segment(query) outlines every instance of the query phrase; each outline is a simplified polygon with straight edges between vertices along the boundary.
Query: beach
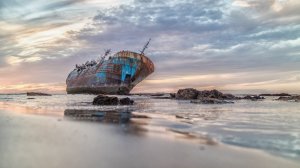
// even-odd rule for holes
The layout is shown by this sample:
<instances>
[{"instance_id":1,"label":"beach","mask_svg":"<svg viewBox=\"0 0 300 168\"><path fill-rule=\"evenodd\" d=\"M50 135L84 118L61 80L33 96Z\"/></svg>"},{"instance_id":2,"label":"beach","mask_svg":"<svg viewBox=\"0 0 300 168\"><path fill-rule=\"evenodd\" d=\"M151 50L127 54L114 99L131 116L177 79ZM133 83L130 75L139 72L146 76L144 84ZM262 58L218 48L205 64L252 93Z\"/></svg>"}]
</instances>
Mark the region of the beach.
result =
<instances>
[{"instance_id":1,"label":"beach","mask_svg":"<svg viewBox=\"0 0 300 168\"><path fill-rule=\"evenodd\" d=\"M0 168L300 168L300 6L300 0L148 0L15 0L0 0Z\"/></svg>"},{"instance_id":2,"label":"beach","mask_svg":"<svg viewBox=\"0 0 300 168\"><path fill-rule=\"evenodd\" d=\"M106 112L104 117L99 120L75 116L68 116L64 115L63 108L52 108L46 107L35 108L29 104L6 101L1 103L0 108L0 134L1 138L0 145L0 167L7 168L22 167L26 168L43 167L49 168L66 167L72 167L76 168L87 167L161 167L167 168L184 167L194 168L199 167L292 167L299 167L300 163L297 159L281 157L266 152L262 150L247 148L225 144L206 134L196 134L191 131L187 132L183 130L190 124L184 122L180 122L176 117L160 113L150 113L146 111L140 112L136 111L125 114L130 114L129 118L113 113ZM146 109L145 104L140 104ZM143 102L149 99L144 98Z\"/></svg>"}]
</instances>

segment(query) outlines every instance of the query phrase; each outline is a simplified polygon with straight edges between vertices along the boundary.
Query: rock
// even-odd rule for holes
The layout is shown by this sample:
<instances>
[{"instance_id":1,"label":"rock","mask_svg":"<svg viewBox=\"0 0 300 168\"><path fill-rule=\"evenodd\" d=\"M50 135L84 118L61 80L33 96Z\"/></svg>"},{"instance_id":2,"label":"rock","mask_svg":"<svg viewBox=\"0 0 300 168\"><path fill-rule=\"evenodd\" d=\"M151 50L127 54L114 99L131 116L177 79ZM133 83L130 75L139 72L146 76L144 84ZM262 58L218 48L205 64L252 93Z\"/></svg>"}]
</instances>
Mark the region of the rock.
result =
<instances>
[{"instance_id":1,"label":"rock","mask_svg":"<svg viewBox=\"0 0 300 168\"><path fill-rule=\"evenodd\" d=\"M223 93L217 90L211 90L210 93L209 98L221 99L223 97Z\"/></svg>"},{"instance_id":2,"label":"rock","mask_svg":"<svg viewBox=\"0 0 300 168\"><path fill-rule=\"evenodd\" d=\"M120 101L120 105L131 105L135 102L134 101L127 97L125 98L120 99L119 103Z\"/></svg>"},{"instance_id":3,"label":"rock","mask_svg":"<svg viewBox=\"0 0 300 168\"><path fill-rule=\"evenodd\" d=\"M258 95L246 95L246 96L241 99L243 99L255 101L257 100L261 100L265 99L265 98Z\"/></svg>"},{"instance_id":4,"label":"rock","mask_svg":"<svg viewBox=\"0 0 300 168\"><path fill-rule=\"evenodd\" d=\"M205 97L209 97L211 93L210 91L206 90L202 91L199 91L197 98L198 99L200 99Z\"/></svg>"},{"instance_id":5,"label":"rock","mask_svg":"<svg viewBox=\"0 0 300 168\"><path fill-rule=\"evenodd\" d=\"M30 98L26 98L30 100L31 99L36 99L34 98L28 97Z\"/></svg>"},{"instance_id":6,"label":"rock","mask_svg":"<svg viewBox=\"0 0 300 168\"><path fill-rule=\"evenodd\" d=\"M289 97L280 96L278 99L275 100L279 100L286 101L291 100L291 98Z\"/></svg>"},{"instance_id":7,"label":"rock","mask_svg":"<svg viewBox=\"0 0 300 168\"><path fill-rule=\"evenodd\" d=\"M195 89L189 88L186 89L182 89L178 90L177 94L175 95L170 95L172 96L170 97L175 96L176 99L186 99L190 100L197 99L203 101L210 101L215 99L220 100L235 100L242 99L231 94L223 94L223 93L219 91L214 89L215 90L209 90L199 91Z\"/></svg>"},{"instance_id":8,"label":"rock","mask_svg":"<svg viewBox=\"0 0 300 168\"><path fill-rule=\"evenodd\" d=\"M93 105L118 105L119 101L117 97L111 97L102 95L98 95L98 96L94 98L93 103Z\"/></svg>"},{"instance_id":9,"label":"rock","mask_svg":"<svg viewBox=\"0 0 300 168\"><path fill-rule=\"evenodd\" d=\"M273 96L293 96L287 93L281 93L279 94L273 94Z\"/></svg>"},{"instance_id":10,"label":"rock","mask_svg":"<svg viewBox=\"0 0 300 168\"><path fill-rule=\"evenodd\" d=\"M51 96L53 95L39 92L27 92L27 94L26 92L27 96Z\"/></svg>"},{"instance_id":11,"label":"rock","mask_svg":"<svg viewBox=\"0 0 300 168\"><path fill-rule=\"evenodd\" d=\"M176 95L176 99L187 99L185 100L192 99L197 99L197 98L199 91L195 89L191 88L186 88L188 89L179 89Z\"/></svg>"},{"instance_id":12,"label":"rock","mask_svg":"<svg viewBox=\"0 0 300 168\"><path fill-rule=\"evenodd\" d=\"M291 101L300 102L300 95L296 95L298 96L291 96L285 97L287 96L282 96L275 100L287 101Z\"/></svg>"},{"instance_id":13,"label":"rock","mask_svg":"<svg viewBox=\"0 0 300 168\"><path fill-rule=\"evenodd\" d=\"M191 103L200 104L228 104L235 103L227 100L235 100L242 99L231 94L224 94L221 92L217 90L211 90L197 91L196 89L188 88L186 89L179 89L175 97L177 98L175 99L186 99L191 100Z\"/></svg>"},{"instance_id":14,"label":"rock","mask_svg":"<svg viewBox=\"0 0 300 168\"><path fill-rule=\"evenodd\" d=\"M155 97L160 96L164 96L166 94L162 93L154 93L152 94L149 95Z\"/></svg>"},{"instance_id":15,"label":"rock","mask_svg":"<svg viewBox=\"0 0 300 168\"><path fill-rule=\"evenodd\" d=\"M186 117L179 115L175 115L175 117L180 119L184 119Z\"/></svg>"},{"instance_id":16,"label":"rock","mask_svg":"<svg viewBox=\"0 0 300 168\"><path fill-rule=\"evenodd\" d=\"M200 99L209 98L222 100L226 99L224 100L234 100L241 99L231 94L224 94L221 92L217 90L212 90L210 91L206 90L204 91L199 91L199 93L197 99Z\"/></svg>"},{"instance_id":17,"label":"rock","mask_svg":"<svg viewBox=\"0 0 300 168\"><path fill-rule=\"evenodd\" d=\"M222 100L213 98L201 98L203 99L193 100L192 99L191 103L200 104L230 104L234 103L234 102Z\"/></svg>"},{"instance_id":18,"label":"rock","mask_svg":"<svg viewBox=\"0 0 300 168\"><path fill-rule=\"evenodd\" d=\"M242 98L243 99L252 99L252 96L248 95Z\"/></svg>"},{"instance_id":19,"label":"rock","mask_svg":"<svg viewBox=\"0 0 300 168\"><path fill-rule=\"evenodd\" d=\"M258 96L292 96L290 94L286 93L281 93L277 94L261 94Z\"/></svg>"},{"instance_id":20,"label":"rock","mask_svg":"<svg viewBox=\"0 0 300 168\"><path fill-rule=\"evenodd\" d=\"M217 90L213 90L209 91L207 90L203 90L205 91L199 91L199 93L197 99L209 98L216 99L223 99L223 93Z\"/></svg>"},{"instance_id":21,"label":"rock","mask_svg":"<svg viewBox=\"0 0 300 168\"><path fill-rule=\"evenodd\" d=\"M119 99L116 97L111 97L103 95L98 95L98 96L94 98L93 103L93 105L131 105L135 102L129 98L128 97Z\"/></svg>"},{"instance_id":22,"label":"rock","mask_svg":"<svg viewBox=\"0 0 300 168\"><path fill-rule=\"evenodd\" d=\"M154 99L171 99L171 97L165 96L157 96L153 97L150 98Z\"/></svg>"},{"instance_id":23,"label":"rock","mask_svg":"<svg viewBox=\"0 0 300 168\"><path fill-rule=\"evenodd\" d=\"M170 97L172 98L176 98L176 93L170 93Z\"/></svg>"},{"instance_id":24,"label":"rock","mask_svg":"<svg viewBox=\"0 0 300 168\"><path fill-rule=\"evenodd\" d=\"M235 96L231 94L223 94L222 98L224 99L231 100L236 100L241 98Z\"/></svg>"}]
</instances>

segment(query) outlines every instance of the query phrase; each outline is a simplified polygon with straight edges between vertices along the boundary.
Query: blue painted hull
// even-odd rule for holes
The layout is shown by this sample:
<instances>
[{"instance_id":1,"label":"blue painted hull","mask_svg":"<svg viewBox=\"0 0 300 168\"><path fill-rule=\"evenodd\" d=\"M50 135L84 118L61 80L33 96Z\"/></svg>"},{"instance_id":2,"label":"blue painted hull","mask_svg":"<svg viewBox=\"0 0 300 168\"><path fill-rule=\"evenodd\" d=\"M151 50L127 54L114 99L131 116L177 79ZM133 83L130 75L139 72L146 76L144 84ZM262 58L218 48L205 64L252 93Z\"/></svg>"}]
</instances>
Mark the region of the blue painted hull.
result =
<instances>
[{"instance_id":1,"label":"blue painted hull","mask_svg":"<svg viewBox=\"0 0 300 168\"><path fill-rule=\"evenodd\" d=\"M67 94L78 94L82 93L95 94L127 94L139 83L152 73L154 72L154 65L151 60L147 57L143 55L136 53L128 51L121 51L116 54L112 57L102 63L97 64L80 71L78 69L74 69L69 75L66 82L67 84Z\"/></svg>"}]
</instances>

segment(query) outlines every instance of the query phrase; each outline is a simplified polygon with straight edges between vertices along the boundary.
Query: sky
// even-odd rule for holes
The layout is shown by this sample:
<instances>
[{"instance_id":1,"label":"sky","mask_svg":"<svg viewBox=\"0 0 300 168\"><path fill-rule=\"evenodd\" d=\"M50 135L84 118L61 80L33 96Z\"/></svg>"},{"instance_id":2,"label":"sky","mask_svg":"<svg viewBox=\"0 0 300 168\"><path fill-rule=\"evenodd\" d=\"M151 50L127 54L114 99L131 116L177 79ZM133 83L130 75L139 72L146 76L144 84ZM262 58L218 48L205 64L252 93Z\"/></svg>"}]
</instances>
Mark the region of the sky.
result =
<instances>
[{"instance_id":1,"label":"sky","mask_svg":"<svg viewBox=\"0 0 300 168\"><path fill-rule=\"evenodd\" d=\"M155 63L155 72L134 88L133 92L173 92L181 88L193 87L201 90L208 89L218 89L222 91L236 93L270 93L279 92L300 93L300 0L294 0L163 0L68 0L0 0L0 93L16 93L30 91L40 91L54 93L65 93L66 86L65 81L70 71L74 69L75 64L79 64L98 57L104 53L104 49L111 48L113 52L124 50L139 51L151 36L152 40L146 55Z\"/></svg>"}]
</instances>

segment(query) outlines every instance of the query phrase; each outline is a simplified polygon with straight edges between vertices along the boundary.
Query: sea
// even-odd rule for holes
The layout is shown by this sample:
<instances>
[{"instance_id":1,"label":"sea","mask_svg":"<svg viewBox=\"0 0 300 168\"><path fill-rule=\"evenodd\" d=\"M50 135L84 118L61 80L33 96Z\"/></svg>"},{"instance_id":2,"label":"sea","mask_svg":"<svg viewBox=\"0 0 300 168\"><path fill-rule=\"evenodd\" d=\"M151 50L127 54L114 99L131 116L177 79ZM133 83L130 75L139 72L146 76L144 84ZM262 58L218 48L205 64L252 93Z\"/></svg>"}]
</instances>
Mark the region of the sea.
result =
<instances>
[{"instance_id":1,"label":"sea","mask_svg":"<svg viewBox=\"0 0 300 168\"><path fill-rule=\"evenodd\" d=\"M264 100L259 101L243 100L235 100L233 104L193 104L186 100L177 100L153 97L149 95L141 95L119 96L120 97L129 97L135 101L134 105L130 106L96 106L91 104L96 95L74 95L60 94L49 96L28 97L25 93L16 95L0 95L0 101L1 105L14 104L24 107L34 109L23 112L35 115L59 116L68 118L73 115L74 118L85 119L75 114L78 112L94 112L93 120L98 117L97 121L104 120L105 115L115 112L119 113L119 119L111 119L113 123L123 126L130 123L131 114L139 114L148 116L154 120L151 124L161 128L191 135L210 138L213 142L246 148L251 148L263 151L277 156L295 160L300 160L300 102L295 102L277 101L275 97L268 97Z\"/></svg>"}]
</instances>

